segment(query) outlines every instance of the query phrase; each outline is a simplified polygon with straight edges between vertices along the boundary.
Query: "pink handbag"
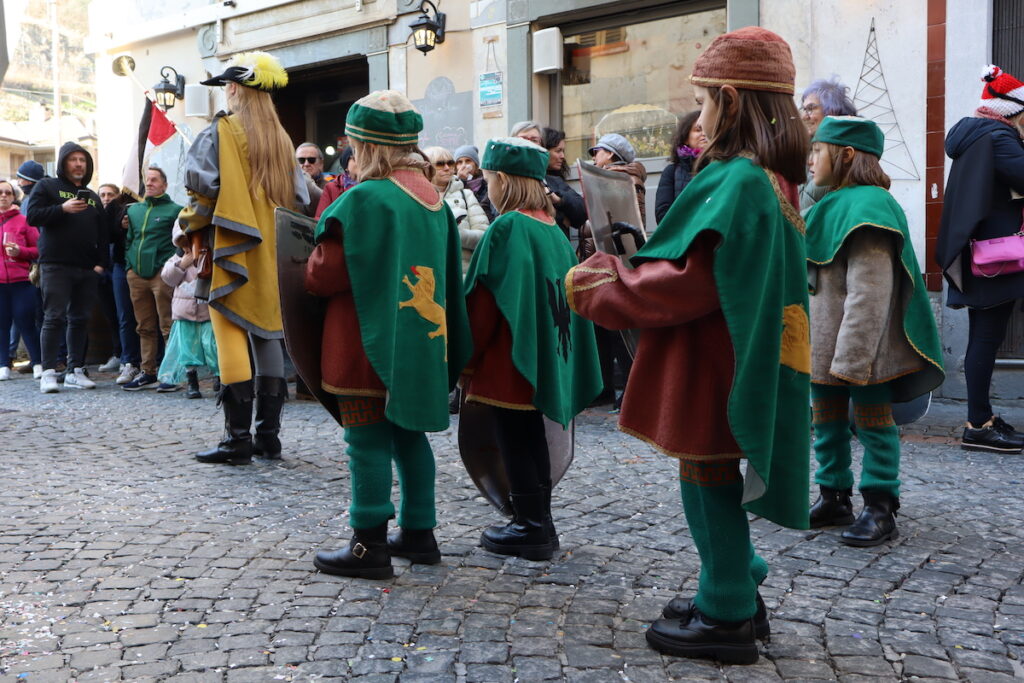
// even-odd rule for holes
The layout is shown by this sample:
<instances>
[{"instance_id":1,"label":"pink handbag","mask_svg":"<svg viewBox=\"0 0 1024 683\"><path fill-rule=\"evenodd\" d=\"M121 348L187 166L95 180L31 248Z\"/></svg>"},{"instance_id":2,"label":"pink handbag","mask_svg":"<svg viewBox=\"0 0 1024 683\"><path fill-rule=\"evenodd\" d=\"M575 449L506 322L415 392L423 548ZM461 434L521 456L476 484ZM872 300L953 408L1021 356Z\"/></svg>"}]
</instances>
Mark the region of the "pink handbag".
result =
<instances>
[{"instance_id":1,"label":"pink handbag","mask_svg":"<svg viewBox=\"0 0 1024 683\"><path fill-rule=\"evenodd\" d=\"M1024 271L1024 229L1022 231L1009 236L984 240L972 240L970 243L972 255L971 260L971 270L974 275L979 277L992 278L1002 275Z\"/></svg>"}]
</instances>

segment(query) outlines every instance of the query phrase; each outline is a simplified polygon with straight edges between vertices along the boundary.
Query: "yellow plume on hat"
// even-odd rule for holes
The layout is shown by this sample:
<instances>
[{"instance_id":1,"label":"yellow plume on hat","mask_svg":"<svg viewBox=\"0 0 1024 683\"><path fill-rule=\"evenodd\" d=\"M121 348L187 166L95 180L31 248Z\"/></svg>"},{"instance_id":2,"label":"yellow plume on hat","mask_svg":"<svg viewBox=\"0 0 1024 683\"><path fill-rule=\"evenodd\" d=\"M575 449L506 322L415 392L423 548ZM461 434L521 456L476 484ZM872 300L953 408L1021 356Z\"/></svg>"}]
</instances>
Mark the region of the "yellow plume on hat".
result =
<instances>
[{"instance_id":1,"label":"yellow plume on hat","mask_svg":"<svg viewBox=\"0 0 1024 683\"><path fill-rule=\"evenodd\" d=\"M266 52L260 51L238 53L232 60L231 65L247 69L248 73L242 76L241 82L246 86L265 91L271 91L285 87L288 83L288 75L276 57Z\"/></svg>"}]
</instances>

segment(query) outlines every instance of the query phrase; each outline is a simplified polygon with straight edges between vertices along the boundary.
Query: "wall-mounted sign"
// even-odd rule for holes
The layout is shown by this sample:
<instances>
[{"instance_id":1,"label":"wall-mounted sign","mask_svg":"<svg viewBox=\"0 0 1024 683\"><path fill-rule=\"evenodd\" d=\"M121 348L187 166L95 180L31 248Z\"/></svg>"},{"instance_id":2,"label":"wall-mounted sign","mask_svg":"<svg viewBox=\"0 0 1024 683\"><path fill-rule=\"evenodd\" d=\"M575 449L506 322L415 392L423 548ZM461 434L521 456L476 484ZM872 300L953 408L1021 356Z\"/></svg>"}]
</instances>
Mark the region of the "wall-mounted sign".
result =
<instances>
[{"instance_id":1,"label":"wall-mounted sign","mask_svg":"<svg viewBox=\"0 0 1024 683\"><path fill-rule=\"evenodd\" d=\"M503 102L503 73L498 71L479 74L479 99L481 108L500 107Z\"/></svg>"}]
</instances>

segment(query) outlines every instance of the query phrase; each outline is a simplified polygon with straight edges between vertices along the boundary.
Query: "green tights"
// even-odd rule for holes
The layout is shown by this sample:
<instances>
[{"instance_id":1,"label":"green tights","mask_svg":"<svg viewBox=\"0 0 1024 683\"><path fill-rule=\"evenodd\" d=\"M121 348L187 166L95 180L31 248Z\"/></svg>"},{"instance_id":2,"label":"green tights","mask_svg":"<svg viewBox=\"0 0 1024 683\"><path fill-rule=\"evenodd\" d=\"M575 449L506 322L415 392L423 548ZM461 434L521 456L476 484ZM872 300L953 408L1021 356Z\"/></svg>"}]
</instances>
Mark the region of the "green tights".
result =
<instances>
[{"instance_id":1,"label":"green tights","mask_svg":"<svg viewBox=\"0 0 1024 683\"><path fill-rule=\"evenodd\" d=\"M739 621L752 617L756 610L756 588L767 577L768 565L755 551L751 542L747 514L742 505L743 484L737 460L727 462L705 463L684 462L680 470L697 476L681 477L681 494L685 514L701 563L698 591L695 599L698 610L711 618L726 621ZM716 482L714 486L700 485L702 480ZM721 476L724 467L730 476Z\"/></svg>"},{"instance_id":2,"label":"green tights","mask_svg":"<svg viewBox=\"0 0 1024 683\"><path fill-rule=\"evenodd\" d=\"M900 483L899 478L900 452L899 430L892 418L890 388L885 384L862 386L842 386L811 384L811 392L814 414L815 456L819 465L815 475L815 482L820 485L839 490L851 489L853 485L849 404L852 398L857 438L864 448L861 478L859 489L881 491L895 497L899 496Z\"/></svg>"}]
</instances>

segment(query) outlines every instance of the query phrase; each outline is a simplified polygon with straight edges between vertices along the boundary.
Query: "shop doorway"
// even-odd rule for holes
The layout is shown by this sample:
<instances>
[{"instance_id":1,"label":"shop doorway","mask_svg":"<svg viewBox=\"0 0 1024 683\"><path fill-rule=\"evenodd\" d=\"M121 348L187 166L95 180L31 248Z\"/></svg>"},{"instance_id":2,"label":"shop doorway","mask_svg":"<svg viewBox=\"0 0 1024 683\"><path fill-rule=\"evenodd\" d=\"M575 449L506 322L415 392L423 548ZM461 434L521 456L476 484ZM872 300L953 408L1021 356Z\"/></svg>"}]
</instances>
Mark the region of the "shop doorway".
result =
<instances>
[{"instance_id":1,"label":"shop doorway","mask_svg":"<svg viewBox=\"0 0 1024 683\"><path fill-rule=\"evenodd\" d=\"M316 142L325 153L325 170L332 173L337 172L338 159L348 142L344 134L344 123L348 110L354 102L369 93L368 63L365 56L342 61L289 70L289 86L273 96L282 124L295 146L305 141Z\"/></svg>"}]
</instances>

